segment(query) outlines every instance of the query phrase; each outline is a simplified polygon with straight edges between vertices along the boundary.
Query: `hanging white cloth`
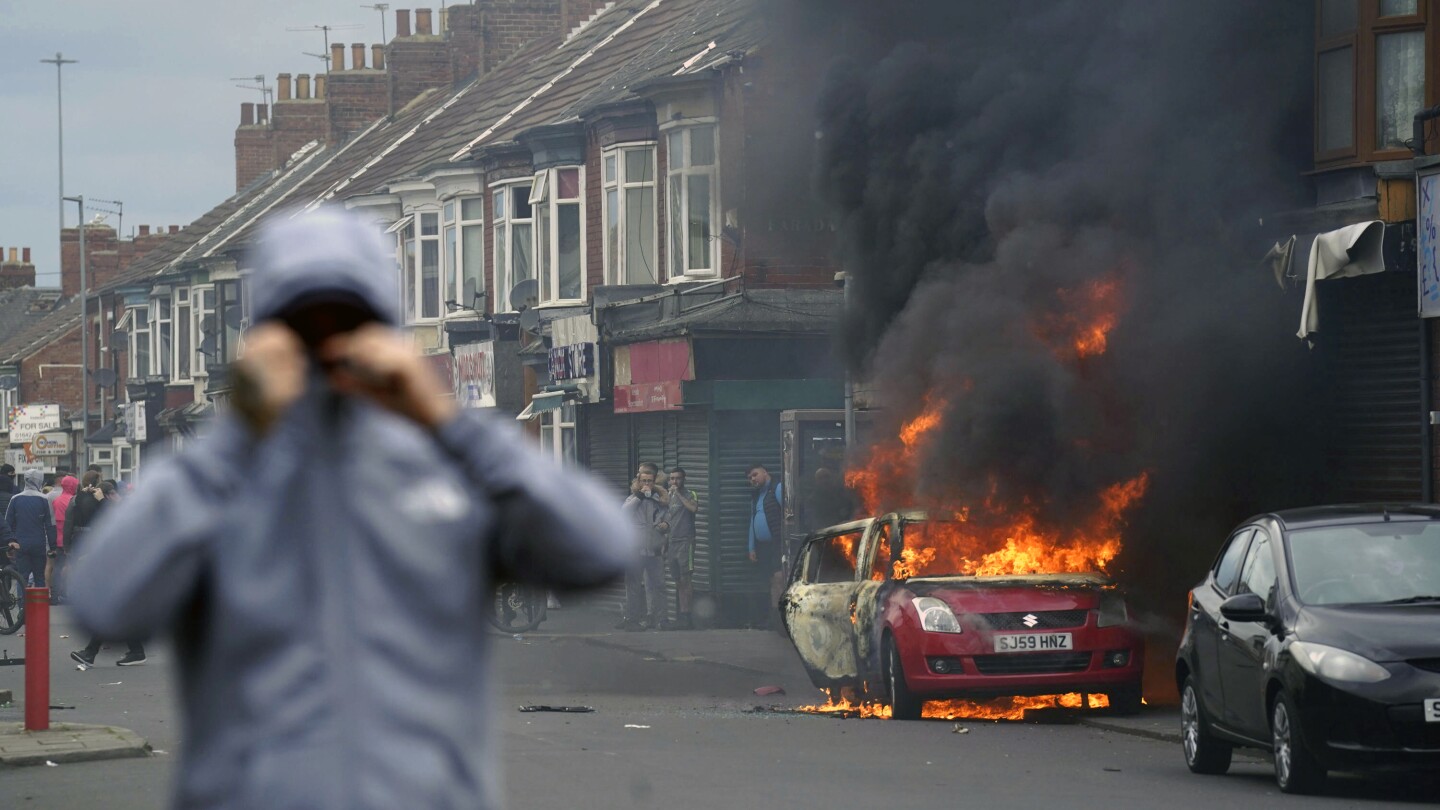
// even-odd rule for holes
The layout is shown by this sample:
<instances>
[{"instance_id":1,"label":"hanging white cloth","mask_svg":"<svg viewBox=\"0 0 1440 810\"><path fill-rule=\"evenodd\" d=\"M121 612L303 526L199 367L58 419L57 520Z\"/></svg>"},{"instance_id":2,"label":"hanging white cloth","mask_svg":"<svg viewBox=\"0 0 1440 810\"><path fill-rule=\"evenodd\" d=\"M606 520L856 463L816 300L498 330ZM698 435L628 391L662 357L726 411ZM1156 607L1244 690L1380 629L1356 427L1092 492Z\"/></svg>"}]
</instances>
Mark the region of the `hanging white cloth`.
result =
<instances>
[{"instance_id":1,"label":"hanging white cloth","mask_svg":"<svg viewBox=\"0 0 1440 810\"><path fill-rule=\"evenodd\" d=\"M1383 247L1384 223L1379 220L1359 223L1316 235L1310 249L1305 292L1298 337L1304 339L1319 329L1319 322L1315 286L1318 281L1377 273L1384 270Z\"/></svg>"}]
</instances>

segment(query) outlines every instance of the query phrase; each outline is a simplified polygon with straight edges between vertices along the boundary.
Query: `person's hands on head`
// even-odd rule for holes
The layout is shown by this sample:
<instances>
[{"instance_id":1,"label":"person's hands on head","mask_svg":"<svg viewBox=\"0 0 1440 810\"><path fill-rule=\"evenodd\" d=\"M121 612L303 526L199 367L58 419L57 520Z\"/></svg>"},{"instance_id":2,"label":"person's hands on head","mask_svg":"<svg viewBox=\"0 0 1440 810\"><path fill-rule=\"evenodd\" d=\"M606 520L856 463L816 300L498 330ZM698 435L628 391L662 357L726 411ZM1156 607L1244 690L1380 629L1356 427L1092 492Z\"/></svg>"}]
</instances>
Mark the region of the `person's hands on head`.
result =
<instances>
[{"instance_id":1,"label":"person's hands on head","mask_svg":"<svg viewBox=\"0 0 1440 810\"><path fill-rule=\"evenodd\" d=\"M319 346L318 358L333 388L340 393L366 398L429 429L437 429L456 416L458 408L406 337L394 328L371 322L354 330L331 336Z\"/></svg>"},{"instance_id":2,"label":"person's hands on head","mask_svg":"<svg viewBox=\"0 0 1440 810\"><path fill-rule=\"evenodd\" d=\"M300 338L292 329L278 322L265 322L252 327L247 333L244 351L234 364L235 383L232 401L236 410L254 432L265 435L290 406L302 396L306 386L306 371L308 363Z\"/></svg>"}]
</instances>

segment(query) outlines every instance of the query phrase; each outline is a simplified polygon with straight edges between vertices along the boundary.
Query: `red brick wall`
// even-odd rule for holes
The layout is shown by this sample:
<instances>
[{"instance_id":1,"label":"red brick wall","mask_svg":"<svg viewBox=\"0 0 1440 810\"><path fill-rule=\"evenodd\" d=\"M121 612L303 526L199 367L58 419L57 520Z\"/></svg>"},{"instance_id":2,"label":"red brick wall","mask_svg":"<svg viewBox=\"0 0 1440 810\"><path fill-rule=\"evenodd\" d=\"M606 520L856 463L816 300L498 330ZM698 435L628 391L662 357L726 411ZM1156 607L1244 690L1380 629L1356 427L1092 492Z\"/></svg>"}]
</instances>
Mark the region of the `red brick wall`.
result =
<instances>
[{"instance_id":1,"label":"red brick wall","mask_svg":"<svg viewBox=\"0 0 1440 810\"><path fill-rule=\"evenodd\" d=\"M258 178L277 168L273 133L267 125L242 125L236 131L234 140L236 172L236 190L238 191L248 186Z\"/></svg>"},{"instance_id":2,"label":"red brick wall","mask_svg":"<svg viewBox=\"0 0 1440 810\"><path fill-rule=\"evenodd\" d=\"M166 232L151 232L136 236L132 239L118 239L114 229L106 225L89 225L86 229L86 255L87 289L94 290L103 287L137 260L162 243L170 234ZM61 236L61 275L62 293L68 296L77 294L80 288L78 228L65 228Z\"/></svg>"},{"instance_id":3,"label":"red brick wall","mask_svg":"<svg viewBox=\"0 0 1440 810\"><path fill-rule=\"evenodd\" d=\"M79 365L81 334L77 324L76 328L24 361L20 369L20 391L27 402L58 403L71 412L78 413L81 395L81 385Z\"/></svg>"},{"instance_id":4,"label":"red brick wall","mask_svg":"<svg viewBox=\"0 0 1440 810\"><path fill-rule=\"evenodd\" d=\"M362 129L387 114L389 101L389 77L386 71L370 69L334 72L330 74L326 90L329 124L329 143L333 144Z\"/></svg>"},{"instance_id":5,"label":"red brick wall","mask_svg":"<svg viewBox=\"0 0 1440 810\"><path fill-rule=\"evenodd\" d=\"M586 270L587 300L591 289L605 283L604 262L604 179L600 143L592 129L587 129L585 155L585 193L584 197L586 240Z\"/></svg>"},{"instance_id":6,"label":"red brick wall","mask_svg":"<svg viewBox=\"0 0 1440 810\"><path fill-rule=\"evenodd\" d=\"M480 60L481 70L490 71L528 44L542 38L560 33L562 25L562 0L478 0L476 5L480 13L483 36Z\"/></svg>"},{"instance_id":7,"label":"red brick wall","mask_svg":"<svg viewBox=\"0 0 1440 810\"><path fill-rule=\"evenodd\" d=\"M561 30L567 35L579 25L591 18L595 13L608 4L612 0L562 0L561 21Z\"/></svg>"},{"instance_id":8,"label":"red brick wall","mask_svg":"<svg viewBox=\"0 0 1440 810\"><path fill-rule=\"evenodd\" d=\"M422 93L433 88L450 86L453 82L448 45L441 36L433 35L413 35L409 38L394 38L386 49L386 61L390 85L390 110L392 114L399 111Z\"/></svg>"},{"instance_id":9,"label":"red brick wall","mask_svg":"<svg viewBox=\"0 0 1440 810\"><path fill-rule=\"evenodd\" d=\"M483 47L483 32L479 7L471 5L456 5L447 8L446 22L450 44L451 76L458 82L467 81L479 74Z\"/></svg>"},{"instance_id":10,"label":"red brick wall","mask_svg":"<svg viewBox=\"0 0 1440 810\"><path fill-rule=\"evenodd\" d=\"M272 114L272 126L275 154L275 167L282 167L292 154L309 142L317 140L325 141L329 134L330 124L324 99L292 99L274 102Z\"/></svg>"}]
</instances>

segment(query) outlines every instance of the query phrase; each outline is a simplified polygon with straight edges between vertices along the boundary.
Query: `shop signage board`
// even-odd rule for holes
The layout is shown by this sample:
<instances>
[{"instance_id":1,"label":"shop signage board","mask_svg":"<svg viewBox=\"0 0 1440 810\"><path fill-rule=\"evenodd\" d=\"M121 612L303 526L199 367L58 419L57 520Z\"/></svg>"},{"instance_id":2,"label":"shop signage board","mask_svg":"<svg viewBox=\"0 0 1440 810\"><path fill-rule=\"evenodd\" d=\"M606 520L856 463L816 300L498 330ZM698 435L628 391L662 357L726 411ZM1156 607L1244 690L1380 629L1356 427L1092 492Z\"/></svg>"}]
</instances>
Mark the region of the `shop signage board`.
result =
<instances>
[{"instance_id":1,"label":"shop signage board","mask_svg":"<svg viewBox=\"0 0 1440 810\"><path fill-rule=\"evenodd\" d=\"M71 452L71 438L69 433L58 431L36 434L30 445L30 450L37 457L65 456Z\"/></svg>"},{"instance_id":2,"label":"shop signage board","mask_svg":"<svg viewBox=\"0 0 1440 810\"><path fill-rule=\"evenodd\" d=\"M134 443L147 441L147 423L146 404L144 400L139 400L126 403L124 410L126 426L125 431L125 437L128 442Z\"/></svg>"},{"instance_id":3,"label":"shop signage board","mask_svg":"<svg viewBox=\"0 0 1440 810\"><path fill-rule=\"evenodd\" d=\"M1417 246L1419 313L1421 317L1440 317L1440 166L1429 171L1417 174Z\"/></svg>"},{"instance_id":4,"label":"shop signage board","mask_svg":"<svg viewBox=\"0 0 1440 810\"><path fill-rule=\"evenodd\" d=\"M622 385L614 387L614 410L616 414L677 410L683 409L682 387L679 379L663 382Z\"/></svg>"},{"instance_id":5,"label":"shop signage board","mask_svg":"<svg viewBox=\"0 0 1440 810\"><path fill-rule=\"evenodd\" d=\"M10 410L8 418L10 444L26 444L31 442L37 434L46 431L61 429L60 404L31 404L18 406Z\"/></svg>"},{"instance_id":6,"label":"shop signage board","mask_svg":"<svg viewBox=\"0 0 1440 810\"><path fill-rule=\"evenodd\" d=\"M32 462L26 448L20 448L6 449L4 455L4 463L13 466L18 471L27 464Z\"/></svg>"},{"instance_id":7,"label":"shop signage board","mask_svg":"<svg viewBox=\"0 0 1440 810\"><path fill-rule=\"evenodd\" d=\"M455 346L453 371L456 399L463 408L496 408L494 340L475 343Z\"/></svg>"},{"instance_id":8,"label":"shop signage board","mask_svg":"<svg viewBox=\"0 0 1440 810\"><path fill-rule=\"evenodd\" d=\"M549 368L550 376L553 381L565 381L590 378L595 375L595 358L596 348L594 343L581 343L554 347L549 350Z\"/></svg>"}]
</instances>

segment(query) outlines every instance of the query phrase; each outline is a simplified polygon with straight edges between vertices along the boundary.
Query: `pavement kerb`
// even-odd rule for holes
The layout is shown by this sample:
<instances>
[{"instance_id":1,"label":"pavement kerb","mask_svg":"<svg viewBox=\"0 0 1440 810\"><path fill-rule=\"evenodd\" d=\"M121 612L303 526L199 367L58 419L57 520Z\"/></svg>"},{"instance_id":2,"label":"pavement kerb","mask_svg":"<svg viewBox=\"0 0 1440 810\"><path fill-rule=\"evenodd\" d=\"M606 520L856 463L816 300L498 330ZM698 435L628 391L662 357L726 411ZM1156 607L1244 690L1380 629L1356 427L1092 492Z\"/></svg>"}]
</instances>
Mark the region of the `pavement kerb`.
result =
<instances>
[{"instance_id":1,"label":"pavement kerb","mask_svg":"<svg viewBox=\"0 0 1440 810\"><path fill-rule=\"evenodd\" d=\"M1103 730L1171 743L1178 743L1182 742L1182 736L1178 728L1178 717L1174 731L1167 731L1137 723L1134 719L1130 719L1110 717L1083 717L1078 721L1083 725Z\"/></svg>"},{"instance_id":2,"label":"pavement kerb","mask_svg":"<svg viewBox=\"0 0 1440 810\"><path fill-rule=\"evenodd\" d=\"M653 658L670 663L700 663L727 669L750 675L769 675L766 671L686 653L685 657L675 657L653 649L648 649L639 645L622 643L591 635L575 635L570 637L595 646L622 651Z\"/></svg>"},{"instance_id":3,"label":"pavement kerb","mask_svg":"<svg viewBox=\"0 0 1440 810\"><path fill-rule=\"evenodd\" d=\"M51 762L58 764L150 756L151 749L147 741L129 729L111 726L61 723L52 724L50 730L38 732L25 732L22 723L0 724L0 768L42 765Z\"/></svg>"}]
</instances>

